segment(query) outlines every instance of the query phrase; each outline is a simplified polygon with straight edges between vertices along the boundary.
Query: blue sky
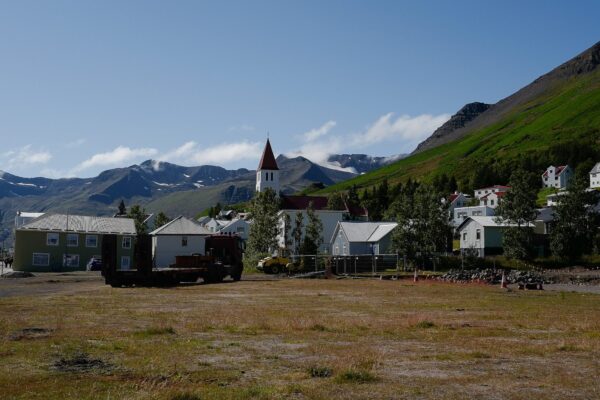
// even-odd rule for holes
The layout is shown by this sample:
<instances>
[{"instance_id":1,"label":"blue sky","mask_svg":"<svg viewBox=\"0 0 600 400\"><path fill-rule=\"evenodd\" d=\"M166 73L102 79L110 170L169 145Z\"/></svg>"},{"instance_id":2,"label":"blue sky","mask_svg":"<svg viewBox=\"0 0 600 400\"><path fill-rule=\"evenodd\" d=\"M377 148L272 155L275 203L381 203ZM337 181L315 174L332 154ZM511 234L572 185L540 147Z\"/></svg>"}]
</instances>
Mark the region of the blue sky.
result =
<instances>
[{"instance_id":1,"label":"blue sky","mask_svg":"<svg viewBox=\"0 0 600 400\"><path fill-rule=\"evenodd\" d=\"M217 164L227 167L255 167L268 131L276 153L303 154L321 163L331 152L357 152L383 156L408 152L465 103L473 101L496 102L600 40L600 2L505 1L501 2L461 1L457 2L345 1L174 1L0 1L0 169L24 176L93 176L103 169L129 165L152 157L185 165Z\"/></svg>"}]
</instances>

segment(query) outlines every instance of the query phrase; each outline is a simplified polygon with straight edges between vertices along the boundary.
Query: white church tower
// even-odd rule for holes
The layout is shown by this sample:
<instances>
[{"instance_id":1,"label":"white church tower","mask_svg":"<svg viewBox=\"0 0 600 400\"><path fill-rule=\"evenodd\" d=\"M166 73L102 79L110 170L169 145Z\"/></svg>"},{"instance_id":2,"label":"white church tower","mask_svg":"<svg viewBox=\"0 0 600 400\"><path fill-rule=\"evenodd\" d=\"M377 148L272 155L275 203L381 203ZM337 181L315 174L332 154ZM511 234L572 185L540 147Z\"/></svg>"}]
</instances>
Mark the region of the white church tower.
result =
<instances>
[{"instance_id":1,"label":"white church tower","mask_svg":"<svg viewBox=\"0 0 600 400\"><path fill-rule=\"evenodd\" d=\"M257 170L256 183L256 192L262 192L267 188L273 189L278 196L280 188L279 183L279 169L271 147L269 139L268 138Z\"/></svg>"}]
</instances>

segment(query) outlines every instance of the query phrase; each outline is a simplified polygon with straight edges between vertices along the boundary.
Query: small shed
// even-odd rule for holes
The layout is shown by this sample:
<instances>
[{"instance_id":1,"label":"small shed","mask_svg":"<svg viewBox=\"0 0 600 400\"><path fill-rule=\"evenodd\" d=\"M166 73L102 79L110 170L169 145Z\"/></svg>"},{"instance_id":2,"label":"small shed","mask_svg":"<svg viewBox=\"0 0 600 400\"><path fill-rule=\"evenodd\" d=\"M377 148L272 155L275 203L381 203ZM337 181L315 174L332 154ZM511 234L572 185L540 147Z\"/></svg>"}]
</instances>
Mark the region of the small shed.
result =
<instances>
[{"instance_id":1,"label":"small shed","mask_svg":"<svg viewBox=\"0 0 600 400\"><path fill-rule=\"evenodd\" d=\"M181 216L180 216L150 233L152 237L152 246L154 265L159 268L164 267L168 267L175 263L175 257L181 255L205 254L205 238L211 234L210 231L196 222Z\"/></svg>"},{"instance_id":2,"label":"small shed","mask_svg":"<svg viewBox=\"0 0 600 400\"><path fill-rule=\"evenodd\" d=\"M384 254L388 252L391 244L391 232L399 225L395 222L356 222L346 221L344 222L338 222L331 240L332 255L354 255L377 254Z\"/></svg>"}]
</instances>

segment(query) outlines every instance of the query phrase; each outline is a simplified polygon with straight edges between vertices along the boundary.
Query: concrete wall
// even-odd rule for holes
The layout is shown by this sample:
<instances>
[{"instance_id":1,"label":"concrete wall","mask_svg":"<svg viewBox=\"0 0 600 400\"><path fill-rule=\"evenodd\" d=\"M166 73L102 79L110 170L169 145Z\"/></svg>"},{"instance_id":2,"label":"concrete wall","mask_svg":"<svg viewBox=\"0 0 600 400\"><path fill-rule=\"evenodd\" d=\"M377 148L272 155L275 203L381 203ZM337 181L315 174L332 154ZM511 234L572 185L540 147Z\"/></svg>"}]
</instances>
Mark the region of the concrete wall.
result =
<instances>
[{"instance_id":1,"label":"concrete wall","mask_svg":"<svg viewBox=\"0 0 600 400\"><path fill-rule=\"evenodd\" d=\"M205 240L206 236L196 235L156 235L152 237L154 266L161 268L168 267L175 263L175 257L179 255L205 254ZM187 238L187 246L182 245L183 236Z\"/></svg>"},{"instance_id":2,"label":"concrete wall","mask_svg":"<svg viewBox=\"0 0 600 400\"><path fill-rule=\"evenodd\" d=\"M15 251L13 269L23 271L41 272L60 271L85 270L86 266L91 257L101 257L102 241L103 235L99 234L90 234L69 232L78 235L78 245L74 247L67 247L67 234L62 232L54 232L59 234L59 241L57 246L47 246L47 234L50 232L40 231L16 230L15 235ZM130 266L134 266L133 253L134 241L135 237L131 235L131 249L122 249L123 235L117 235L117 262L119 267L121 267L122 257L129 257L130 262ZM49 261L49 265L45 266L33 266L33 253L48 254ZM63 266L63 258L64 254L79 255L79 265L67 267ZM96 235L98 238L96 247L86 247L86 235Z\"/></svg>"}]
</instances>

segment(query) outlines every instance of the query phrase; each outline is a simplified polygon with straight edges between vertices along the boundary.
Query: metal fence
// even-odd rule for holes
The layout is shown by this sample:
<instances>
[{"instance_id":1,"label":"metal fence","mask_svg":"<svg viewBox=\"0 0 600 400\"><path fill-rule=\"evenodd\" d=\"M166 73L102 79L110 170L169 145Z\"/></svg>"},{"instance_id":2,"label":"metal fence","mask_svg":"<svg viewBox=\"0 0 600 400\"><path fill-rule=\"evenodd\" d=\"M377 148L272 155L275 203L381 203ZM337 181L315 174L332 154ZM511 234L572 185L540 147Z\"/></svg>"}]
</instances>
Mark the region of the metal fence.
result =
<instances>
[{"instance_id":1,"label":"metal fence","mask_svg":"<svg viewBox=\"0 0 600 400\"><path fill-rule=\"evenodd\" d=\"M291 264L288 273L298 273L321 272L326 270L329 265L331 268L331 272L338 275L379 274L386 272L396 272L406 269L406 264L402 256L395 254L382 254L374 255L370 254L362 255L314 255L295 255L289 256Z\"/></svg>"}]
</instances>

